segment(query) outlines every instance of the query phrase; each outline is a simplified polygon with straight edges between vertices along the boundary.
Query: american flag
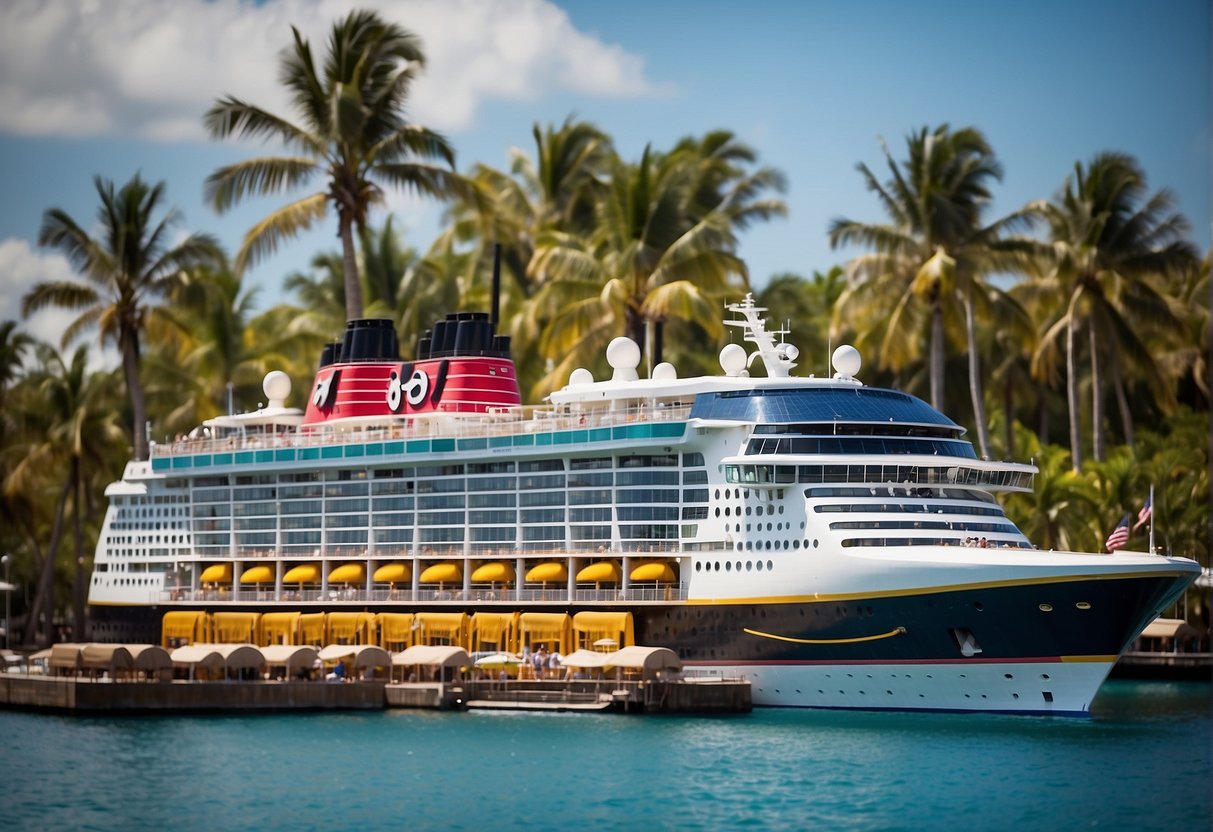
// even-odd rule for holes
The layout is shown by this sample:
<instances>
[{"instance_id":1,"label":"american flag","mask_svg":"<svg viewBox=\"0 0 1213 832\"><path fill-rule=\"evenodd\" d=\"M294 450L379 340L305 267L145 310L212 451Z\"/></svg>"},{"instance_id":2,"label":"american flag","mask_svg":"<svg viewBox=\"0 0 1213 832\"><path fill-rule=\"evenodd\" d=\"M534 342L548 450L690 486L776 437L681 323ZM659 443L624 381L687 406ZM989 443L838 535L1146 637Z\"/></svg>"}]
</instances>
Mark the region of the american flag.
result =
<instances>
[{"instance_id":1,"label":"american flag","mask_svg":"<svg viewBox=\"0 0 1213 832\"><path fill-rule=\"evenodd\" d=\"M1147 500L1144 505L1140 510L1138 514L1138 520L1132 529L1135 531L1149 521L1152 515L1152 496L1147 498Z\"/></svg>"},{"instance_id":2,"label":"american flag","mask_svg":"<svg viewBox=\"0 0 1213 832\"><path fill-rule=\"evenodd\" d=\"M1129 521L1129 515L1125 514L1123 518L1117 526L1109 536L1105 542L1106 549L1110 552L1122 547L1128 542L1130 536Z\"/></svg>"}]
</instances>

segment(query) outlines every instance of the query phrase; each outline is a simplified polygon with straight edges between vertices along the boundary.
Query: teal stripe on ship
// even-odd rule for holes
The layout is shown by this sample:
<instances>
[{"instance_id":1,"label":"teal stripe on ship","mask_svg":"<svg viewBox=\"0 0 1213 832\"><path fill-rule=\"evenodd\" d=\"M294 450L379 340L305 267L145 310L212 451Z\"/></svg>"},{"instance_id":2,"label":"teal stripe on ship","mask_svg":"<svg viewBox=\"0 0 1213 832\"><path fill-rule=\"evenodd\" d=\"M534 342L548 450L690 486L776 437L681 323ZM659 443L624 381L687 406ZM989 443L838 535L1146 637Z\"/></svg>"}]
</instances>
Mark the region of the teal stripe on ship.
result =
<instances>
[{"instance_id":1,"label":"teal stripe on ship","mask_svg":"<svg viewBox=\"0 0 1213 832\"><path fill-rule=\"evenodd\" d=\"M686 423L659 423L655 424L634 424L614 427L462 439L449 438L306 447L208 454L153 457L151 462L154 473L178 469L330 459L439 453L455 451L481 451L490 448L525 447L581 444L622 440L681 438L685 431Z\"/></svg>"}]
</instances>

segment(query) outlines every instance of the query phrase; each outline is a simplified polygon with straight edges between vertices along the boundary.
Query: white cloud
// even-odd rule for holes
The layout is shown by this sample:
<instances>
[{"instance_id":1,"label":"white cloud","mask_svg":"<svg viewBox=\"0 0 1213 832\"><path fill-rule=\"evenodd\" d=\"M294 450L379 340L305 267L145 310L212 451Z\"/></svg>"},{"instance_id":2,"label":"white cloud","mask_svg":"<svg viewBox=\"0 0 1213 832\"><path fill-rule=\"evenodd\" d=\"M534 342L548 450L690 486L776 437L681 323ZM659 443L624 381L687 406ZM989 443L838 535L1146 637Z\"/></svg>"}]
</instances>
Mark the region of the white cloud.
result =
<instances>
[{"instance_id":1,"label":"white cloud","mask_svg":"<svg viewBox=\"0 0 1213 832\"><path fill-rule=\"evenodd\" d=\"M63 333L76 316L72 311L57 309L46 309L27 317L21 314L22 297L37 283L47 281L72 280L74 273L68 261L61 254L43 254L32 249L27 241L10 238L0 241L0 321L14 320L19 321L23 330L34 337L47 342L58 348Z\"/></svg>"},{"instance_id":2,"label":"white cloud","mask_svg":"<svg viewBox=\"0 0 1213 832\"><path fill-rule=\"evenodd\" d=\"M0 131L35 136L131 135L165 141L203 138L202 113L221 95L232 94L285 115L291 115L277 80L277 54L290 43L292 24L312 43L314 55L323 56L328 29L351 8L344 0L282 0L257 5L239 0L118 0L47 3L42 0L10 0L0 8ZM488 99L534 100L557 90L596 96L639 96L653 94L641 58L576 30L564 11L544 0L373 0L363 3L421 36L429 66L414 86L408 106L411 120L453 133L473 125L478 108Z\"/></svg>"}]
</instances>

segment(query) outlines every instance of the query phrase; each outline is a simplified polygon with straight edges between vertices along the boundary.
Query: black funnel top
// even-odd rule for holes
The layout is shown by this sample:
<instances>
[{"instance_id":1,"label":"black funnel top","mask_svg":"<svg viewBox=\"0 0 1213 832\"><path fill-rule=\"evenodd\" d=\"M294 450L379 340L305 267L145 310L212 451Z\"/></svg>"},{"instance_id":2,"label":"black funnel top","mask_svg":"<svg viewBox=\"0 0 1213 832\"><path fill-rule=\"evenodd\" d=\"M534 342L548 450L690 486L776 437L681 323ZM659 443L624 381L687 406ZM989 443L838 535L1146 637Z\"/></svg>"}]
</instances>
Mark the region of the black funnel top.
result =
<instances>
[{"instance_id":1,"label":"black funnel top","mask_svg":"<svg viewBox=\"0 0 1213 832\"><path fill-rule=\"evenodd\" d=\"M340 360L346 363L394 361L400 361L398 342L393 322L389 319L358 319L348 321L341 349Z\"/></svg>"}]
</instances>

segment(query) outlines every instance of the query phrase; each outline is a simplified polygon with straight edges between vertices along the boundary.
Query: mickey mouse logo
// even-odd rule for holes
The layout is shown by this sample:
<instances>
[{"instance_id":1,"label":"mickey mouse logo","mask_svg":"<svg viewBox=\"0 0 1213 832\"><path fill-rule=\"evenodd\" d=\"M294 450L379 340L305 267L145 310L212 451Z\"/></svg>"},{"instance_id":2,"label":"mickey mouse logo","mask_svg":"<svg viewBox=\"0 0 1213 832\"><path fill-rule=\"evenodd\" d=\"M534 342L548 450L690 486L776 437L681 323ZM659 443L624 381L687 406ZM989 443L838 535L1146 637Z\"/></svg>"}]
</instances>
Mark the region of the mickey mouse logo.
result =
<instances>
[{"instance_id":1,"label":"mickey mouse logo","mask_svg":"<svg viewBox=\"0 0 1213 832\"><path fill-rule=\"evenodd\" d=\"M338 370L323 378L318 378L312 399L314 405L319 408L323 408L329 405L338 382L340 371Z\"/></svg>"},{"instance_id":2,"label":"mickey mouse logo","mask_svg":"<svg viewBox=\"0 0 1213 832\"><path fill-rule=\"evenodd\" d=\"M392 412L399 412L404 401L415 408L423 403L429 390L429 378L420 368L413 371L407 383L403 383L403 378L408 369L408 365L404 365L398 370L393 370L389 375L389 380L386 395L387 404Z\"/></svg>"}]
</instances>

